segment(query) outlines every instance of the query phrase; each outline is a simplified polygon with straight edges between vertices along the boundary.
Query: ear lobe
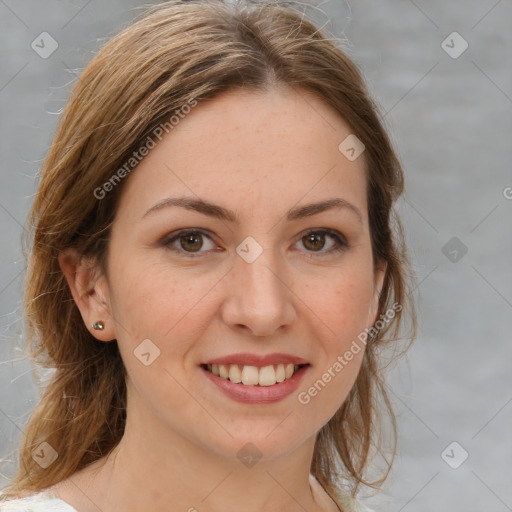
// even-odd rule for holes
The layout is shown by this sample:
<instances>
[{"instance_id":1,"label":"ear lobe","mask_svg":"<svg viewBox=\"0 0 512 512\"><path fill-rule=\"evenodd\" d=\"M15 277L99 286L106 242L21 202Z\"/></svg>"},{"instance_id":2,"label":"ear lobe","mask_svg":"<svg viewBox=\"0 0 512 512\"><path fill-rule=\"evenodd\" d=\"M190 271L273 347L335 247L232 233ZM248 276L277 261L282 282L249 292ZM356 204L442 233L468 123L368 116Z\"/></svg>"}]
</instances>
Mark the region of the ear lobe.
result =
<instances>
[{"instance_id":1,"label":"ear lobe","mask_svg":"<svg viewBox=\"0 0 512 512\"><path fill-rule=\"evenodd\" d=\"M69 248L60 252L58 257L59 265L65 277L74 300L89 331L98 339L102 341L110 341L116 338L114 324L110 312L108 285L105 277L101 273L94 259L81 256L75 249ZM96 330L91 326L98 321L102 321L105 325L104 330Z\"/></svg>"},{"instance_id":2,"label":"ear lobe","mask_svg":"<svg viewBox=\"0 0 512 512\"><path fill-rule=\"evenodd\" d=\"M375 273L374 284L374 293L370 304L368 321L369 323L369 327L374 325L377 320L377 317L379 305L379 301L387 269L387 262L383 262L378 268Z\"/></svg>"}]
</instances>

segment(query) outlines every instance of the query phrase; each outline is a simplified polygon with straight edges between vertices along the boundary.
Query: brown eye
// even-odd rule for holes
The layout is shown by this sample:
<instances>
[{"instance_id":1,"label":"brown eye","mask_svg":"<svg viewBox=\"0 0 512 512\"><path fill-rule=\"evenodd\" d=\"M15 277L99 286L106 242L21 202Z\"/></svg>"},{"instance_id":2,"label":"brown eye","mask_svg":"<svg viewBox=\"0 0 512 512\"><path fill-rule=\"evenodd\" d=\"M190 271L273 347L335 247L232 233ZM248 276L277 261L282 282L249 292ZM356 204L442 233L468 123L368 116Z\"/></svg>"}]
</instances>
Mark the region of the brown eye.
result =
<instances>
[{"instance_id":1,"label":"brown eye","mask_svg":"<svg viewBox=\"0 0 512 512\"><path fill-rule=\"evenodd\" d=\"M186 234L179 237L181 249L182 248L187 251L194 252L200 250L203 245L202 236L201 234L192 233L190 234Z\"/></svg>"},{"instance_id":2,"label":"brown eye","mask_svg":"<svg viewBox=\"0 0 512 512\"><path fill-rule=\"evenodd\" d=\"M198 230L182 230L171 235L162 240L161 244L170 250L182 256L189 257L194 257L207 256L209 252L215 249L215 245L208 234Z\"/></svg>"},{"instance_id":3,"label":"brown eye","mask_svg":"<svg viewBox=\"0 0 512 512\"><path fill-rule=\"evenodd\" d=\"M302 239L305 247L314 251L318 251L318 250L322 249L325 244L325 233L312 232L303 237Z\"/></svg>"},{"instance_id":4,"label":"brown eye","mask_svg":"<svg viewBox=\"0 0 512 512\"><path fill-rule=\"evenodd\" d=\"M344 236L340 233L333 230L323 229L321 230L312 230L302 237L301 241L308 252L318 253L319 256L327 255L334 252L339 252L348 248L348 244ZM322 250L326 247L326 243L330 238L331 242L327 244L327 250Z\"/></svg>"}]
</instances>

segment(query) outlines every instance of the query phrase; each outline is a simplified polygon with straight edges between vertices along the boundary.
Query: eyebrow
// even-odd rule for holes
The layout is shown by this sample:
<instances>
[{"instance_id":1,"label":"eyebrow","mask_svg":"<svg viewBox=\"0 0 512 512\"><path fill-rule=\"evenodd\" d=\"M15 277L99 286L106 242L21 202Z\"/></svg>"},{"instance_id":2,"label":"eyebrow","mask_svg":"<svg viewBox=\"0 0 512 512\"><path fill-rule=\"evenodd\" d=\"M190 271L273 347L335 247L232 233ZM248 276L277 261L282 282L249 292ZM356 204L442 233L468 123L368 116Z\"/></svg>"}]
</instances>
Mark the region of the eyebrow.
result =
<instances>
[{"instance_id":1,"label":"eyebrow","mask_svg":"<svg viewBox=\"0 0 512 512\"><path fill-rule=\"evenodd\" d=\"M157 203L146 211L142 218L153 212L170 207L181 207L190 210L196 211L202 214L221 220L237 223L238 221L236 214L232 211L220 206L201 199L190 197L178 197L176 198L167 198ZM288 221L293 221L309 217L331 209L346 209L354 213L357 217L360 223L364 221L360 210L355 206L349 202L341 198L333 198L293 208L287 212L286 217Z\"/></svg>"}]
</instances>

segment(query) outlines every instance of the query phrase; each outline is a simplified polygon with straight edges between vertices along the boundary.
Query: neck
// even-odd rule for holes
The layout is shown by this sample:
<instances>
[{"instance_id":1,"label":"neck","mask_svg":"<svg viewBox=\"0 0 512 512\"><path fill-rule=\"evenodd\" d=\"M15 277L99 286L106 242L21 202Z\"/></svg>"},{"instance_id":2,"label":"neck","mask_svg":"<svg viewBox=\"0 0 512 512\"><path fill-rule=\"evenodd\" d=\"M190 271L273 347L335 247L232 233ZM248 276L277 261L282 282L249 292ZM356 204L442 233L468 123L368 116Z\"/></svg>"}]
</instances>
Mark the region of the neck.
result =
<instances>
[{"instance_id":1,"label":"neck","mask_svg":"<svg viewBox=\"0 0 512 512\"><path fill-rule=\"evenodd\" d=\"M316 482L311 486L309 471L313 454L315 437L310 437L296 449L280 457L271 459L257 454L247 444L247 454L254 455L253 460L248 459L241 460L224 458L206 447L193 444L184 436L156 422L148 424L148 417L128 414L124 435L120 442L109 455L71 476L70 485L61 487L57 495L82 512L103 510L116 511L141 511L165 512L178 510L192 512L203 510L214 512L261 512L301 511L316 512L338 509Z\"/></svg>"}]
</instances>

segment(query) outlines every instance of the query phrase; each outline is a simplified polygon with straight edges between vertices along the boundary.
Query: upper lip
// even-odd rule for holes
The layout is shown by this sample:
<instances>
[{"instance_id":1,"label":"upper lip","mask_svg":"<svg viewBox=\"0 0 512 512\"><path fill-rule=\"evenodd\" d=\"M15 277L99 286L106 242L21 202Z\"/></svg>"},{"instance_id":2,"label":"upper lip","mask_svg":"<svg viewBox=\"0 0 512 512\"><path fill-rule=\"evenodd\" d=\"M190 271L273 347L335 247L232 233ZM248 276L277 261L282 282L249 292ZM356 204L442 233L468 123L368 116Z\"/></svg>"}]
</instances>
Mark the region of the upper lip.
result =
<instances>
[{"instance_id":1,"label":"upper lip","mask_svg":"<svg viewBox=\"0 0 512 512\"><path fill-rule=\"evenodd\" d=\"M246 353L237 353L209 360L202 364L221 364L226 365L237 364L245 366L246 365L261 367L278 364L289 364L302 365L309 364L307 360L289 354L279 353L274 353L265 355L261 355Z\"/></svg>"}]
</instances>

